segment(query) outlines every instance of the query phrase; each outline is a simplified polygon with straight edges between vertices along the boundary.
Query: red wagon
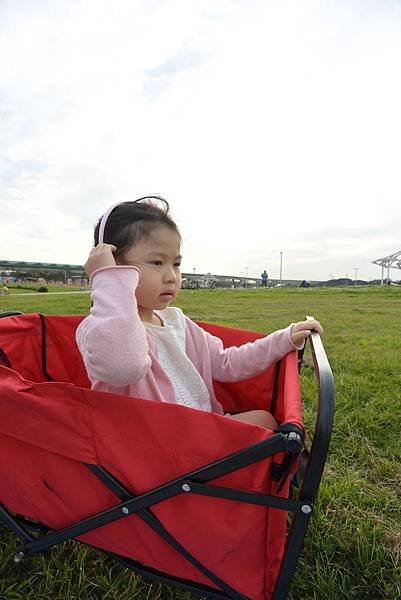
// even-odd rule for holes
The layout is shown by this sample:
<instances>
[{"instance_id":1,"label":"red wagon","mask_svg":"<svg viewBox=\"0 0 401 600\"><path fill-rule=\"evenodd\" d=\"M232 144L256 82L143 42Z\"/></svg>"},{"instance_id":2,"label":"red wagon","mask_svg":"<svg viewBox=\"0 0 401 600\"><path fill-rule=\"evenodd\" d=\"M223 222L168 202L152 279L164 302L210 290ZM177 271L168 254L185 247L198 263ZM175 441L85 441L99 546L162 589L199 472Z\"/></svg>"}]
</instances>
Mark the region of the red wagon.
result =
<instances>
[{"instance_id":1,"label":"red wagon","mask_svg":"<svg viewBox=\"0 0 401 600\"><path fill-rule=\"evenodd\" d=\"M274 431L179 405L92 391L75 340L75 330L82 317L7 314L0 321L0 521L17 534L21 541L15 552L16 563L71 538L103 550L135 572L207 597L261 600L286 599L309 522L328 451L333 417L333 378L319 335L311 333L311 347L320 390L316 423L310 454L305 452L297 353L293 352L260 376L237 383L215 383L216 393L225 410L232 413L264 407L274 414L280 426ZM226 347L257 339L261 334L202 323L202 327L221 338ZM297 496L291 496L292 482L302 479ZM290 529L287 524L288 512L292 515Z\"/></svg>"}]
</instances>

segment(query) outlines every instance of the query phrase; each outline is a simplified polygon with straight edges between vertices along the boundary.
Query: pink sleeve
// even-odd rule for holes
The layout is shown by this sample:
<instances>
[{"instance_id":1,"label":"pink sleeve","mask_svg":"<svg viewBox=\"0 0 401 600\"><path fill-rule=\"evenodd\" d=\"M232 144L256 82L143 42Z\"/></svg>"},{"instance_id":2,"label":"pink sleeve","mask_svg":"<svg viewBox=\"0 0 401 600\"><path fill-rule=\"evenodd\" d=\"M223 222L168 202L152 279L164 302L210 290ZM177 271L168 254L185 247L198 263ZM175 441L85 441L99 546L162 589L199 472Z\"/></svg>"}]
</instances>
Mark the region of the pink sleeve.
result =
<instances>
[{"instance_id":1,"label":"pink sleeve","mask_svg":"<svg viewBox=\"0 0 401 600\"><path fill-rule=\"evenodd\" d=\"M151 361L145 329L139 317L135 295L135 290L138 284L140 273L137 268L129 266L115 266L98 269L92 276L92 292L91 296L93 303L90 313L78 326L76 334L76 340L91 382L100 381L116 386L123 386L142 379L151 366Z\"/></svg>"},{"instance_id":2,"label":"pink sleeve","mask_svg":"<svg viewBox=\"0 0 401 600\"><path fill-rule=\"evenodd\" d=\"M212 366L212 378L218 381L240 381L255 376L259 374L293 350L298 350L297 346L291 341L291 330L293 323L286 328L275 332L265 337L238 347L234 346L224 349L220 339L208 333L206 335L210 353Z\"/></svg>"}]
</instances>

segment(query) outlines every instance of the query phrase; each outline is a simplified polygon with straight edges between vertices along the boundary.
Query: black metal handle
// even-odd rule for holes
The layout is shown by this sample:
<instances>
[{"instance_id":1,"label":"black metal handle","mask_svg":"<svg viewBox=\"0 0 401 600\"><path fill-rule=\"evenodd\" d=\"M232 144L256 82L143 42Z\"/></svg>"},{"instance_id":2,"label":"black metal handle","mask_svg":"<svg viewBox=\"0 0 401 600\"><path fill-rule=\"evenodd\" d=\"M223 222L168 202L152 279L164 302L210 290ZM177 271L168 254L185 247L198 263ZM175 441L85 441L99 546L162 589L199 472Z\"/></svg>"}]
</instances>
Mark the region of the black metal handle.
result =
<instances>
[{"instance_id":1,"label":"black metal handle","mask_svg":"<svg viewBox=\"0 0 401 600\"><path fill-rule=\"evenodd\" d=\"M3 318L11 316L16 316L24 314L23 312L19 311L2 311L4 312L0 312L0 318Z\"/></svg>"},{"instance_id":2,"label":"black metal handle","mask_svg":"<svg viewBox=\"0 0 401 600\"><path fill-rule=\"evenodd\" d=\"M309 459L307 465L303 484L301 490L301 497L313 502L316 496L326 460L330 442L334 417L334 382L332 373L323 345L322 340L318 332L312 331L309 338L310 342L314 366L319 388L318 404L315 428Z\"/></svg>"}]
</instances>

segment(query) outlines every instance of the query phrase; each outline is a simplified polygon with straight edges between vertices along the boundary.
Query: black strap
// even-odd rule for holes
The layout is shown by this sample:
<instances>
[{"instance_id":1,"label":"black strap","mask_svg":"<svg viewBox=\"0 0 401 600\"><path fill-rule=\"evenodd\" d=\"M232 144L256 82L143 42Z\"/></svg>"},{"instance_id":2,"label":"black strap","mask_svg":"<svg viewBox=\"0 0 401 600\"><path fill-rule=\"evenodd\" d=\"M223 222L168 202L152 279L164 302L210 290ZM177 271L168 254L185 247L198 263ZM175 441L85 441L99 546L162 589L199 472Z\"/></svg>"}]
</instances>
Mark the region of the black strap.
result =
<instances>
[{"instance_id":1,"label":"black strap","mask_svg":"<svg viewBox=\"0 0 401 600\"><path fill-rule=\"evenodd\" d=\"M53 381L52 377L49 374L47 370L47 360L46 337L46 329L45 318L43 314L39 313L40 320L41 324L41 352L42 370L45 376L48 381Z\"/></svg>"},{"instance_id":2,"label":"black strap","mask_svg":"<svg viewBox=\"0 0 401 600\"><path fill-rule=\"evenodd\" d=\"M281 360L276 363L275 367L273 385L272 395L270 407L270 413L274 416L276 408L278 393L278 383L281 365L282 361Z\"/></svg>"},{"instance_id":3,"label":"black strap","mask_svg":"<svg viewBox=\"0 0 401 600\"><path fill-rule=\"evenodd\" d=\"M273 463L271 471L271 477L273 481L279 481L277 492L281 491L282 488L289 475L292 468L296 459L298 458L296 454L287 453L283 461L280 465Z\"/></svg>"},{"instance_id":4,"label":"black strap","mask_svg":"<svg viewBox=\"0 0 401 600\"><path fill-rule=\"evenodd\" d=\"M281 491L282 488L290 473L295 462L299 456L299 452L291 452L291 450L286 453L282 464L273 463L271 470L271 477L273 481L278 481L279 485L276 491ZM299 435L301 439L300 441L303 445L304 437L304 433L301 427L293 423L283 423L274 430L274 432L289 433L295 433ZM299 451L301 448L299 445Z\"/></svg>"},{"instance_id":5,"label":"black strap","mask_svg":"<svg viewBox=\"0 0 401 600\"><path fill-rule=\"evenodd\" d=\"M11 316L16 316L24 314L23 312L19 311L2 311L4 312L0 312L0 318L5 318Z\"/></svg>"},{"instance_id":6,"label":"black strap","mask_svg":"<svg viewBox=\"0 0 401 600\"><path fill-rule=\"evenodd\" d=\"M291 479L291 483L293 487L299 488L304 478L305 471L309 460L310 451L304 446L303 450L300 456L300 459L298 467Z\"/></svg>"},{"instance_id":7,"label":"black strap","mask_svg":"<svg viewBox=\"0 0 401 600\"><path fill-rule=\"evenodd\" d=\"M298 371L300 372L302 365L304 353L305 352L306 342L302 348L303 349L298 350Z\"/></svg>"}]
</instances>

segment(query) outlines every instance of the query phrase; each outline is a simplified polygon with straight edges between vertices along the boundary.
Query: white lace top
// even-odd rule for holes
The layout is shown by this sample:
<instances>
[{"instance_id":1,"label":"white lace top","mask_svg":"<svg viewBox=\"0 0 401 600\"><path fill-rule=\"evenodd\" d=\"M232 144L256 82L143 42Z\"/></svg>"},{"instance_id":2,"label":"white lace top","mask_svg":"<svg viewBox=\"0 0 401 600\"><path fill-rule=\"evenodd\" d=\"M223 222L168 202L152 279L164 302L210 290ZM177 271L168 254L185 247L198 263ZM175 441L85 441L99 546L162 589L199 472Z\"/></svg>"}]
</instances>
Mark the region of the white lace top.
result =
<instances>
[{"instance_id":1,"label":"white lace top","mask_svg":"<svg viewBox=\"0 0 401 600\"><path fill-rule=\"evenodd\" d=\"M181 310L173 307L154 312L163 321L163 327L144 322L145 328L155 337L158 347L158 359L163 369L171 380L173 384L177 403L189 407L207 411L211 411L211 404L209 394L205 383L186 353L185 333L186 327L185 317Z\"/></svg>"}]
</instances>

